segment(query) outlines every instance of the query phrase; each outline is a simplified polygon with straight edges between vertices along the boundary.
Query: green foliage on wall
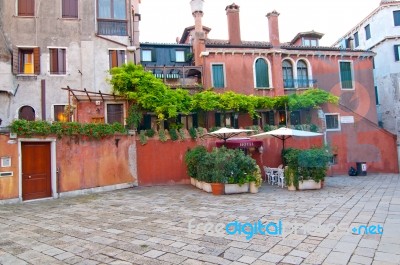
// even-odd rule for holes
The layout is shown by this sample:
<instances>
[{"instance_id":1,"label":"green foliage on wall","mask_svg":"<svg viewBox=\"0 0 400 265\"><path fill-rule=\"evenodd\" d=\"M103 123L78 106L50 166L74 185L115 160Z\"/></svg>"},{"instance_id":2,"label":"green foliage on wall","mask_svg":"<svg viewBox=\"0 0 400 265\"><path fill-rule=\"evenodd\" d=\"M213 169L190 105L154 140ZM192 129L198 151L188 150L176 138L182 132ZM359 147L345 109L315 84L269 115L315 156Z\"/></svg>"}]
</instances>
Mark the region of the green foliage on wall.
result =
<instances>
[{"instance_id":1,"label":"green foliage on wall","mask_svg":"<svg viewBox=\"0 0 400 265\"><path fill-rule=\"evenodd\" d=\"M339 98L321 89L311 89L299 94L294 94L275 97L270 97L239 94L231 91L223 93L217 93L209 89L192 95L186 90L180 89L172 89L166 85L161 80L157 78L150 72L145 71L141 65L127 64L120 67L111 68L110 72L112 76L109 81L116 93L123 96L129 100L135 100L145 111L155 112L159 120L177 117L179 113L188 114L194 111L215 111L213 110L228 111L246 112L252 117L257 116L256 109L284 109L295 110L305 108L315 108L320 106L325 103L330 103L337 104Z\"/></svg>"},{"instance_id":2,"label":"green foliage on wall","mask_svg":"<svg viewBox=\"0 0 400 265\"><path fill-rule=\"evenodd\" d=\"M11 131L18 134L23 136L30 137L34 135L45 136L54 134L60 138L64 136L86 136L90 138L98 139L109 136L113 135L116 133L126 133L126 129L120 123L108 124L81 123L73 122L56 122L50 123L46 121L34 121L18 120L14 120L10 126Z\"/></svg>"}]
</instances>

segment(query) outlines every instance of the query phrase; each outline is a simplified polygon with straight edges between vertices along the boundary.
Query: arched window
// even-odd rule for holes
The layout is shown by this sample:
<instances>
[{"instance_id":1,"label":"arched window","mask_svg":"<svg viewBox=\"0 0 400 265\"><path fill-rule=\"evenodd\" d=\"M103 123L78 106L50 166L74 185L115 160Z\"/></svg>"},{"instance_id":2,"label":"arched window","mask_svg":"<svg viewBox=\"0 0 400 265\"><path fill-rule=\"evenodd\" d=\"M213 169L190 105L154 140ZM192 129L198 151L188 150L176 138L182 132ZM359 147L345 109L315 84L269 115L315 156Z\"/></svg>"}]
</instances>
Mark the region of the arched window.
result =
<instances>
[{"instance_id":1,"label":"arched window","mask_svg":"<svg viewBox=\"0 0 400 265\"><path fill-rule=\"evenodd\" d=\"M308 72L307 65L303 60L299 60L297 64L297 69L298 87L302 88L309 87Z\"/></svg>"},{"instance_id":2,"label":"arched window","mask_svg":"<svg viewBox=\"0 0 400 265\"><path fill-rule=\"evenodd\" d=\"M28 106L24 106L19 109L18 117L19 119L23 119L29 121L34 121L35 119L35 111L32 107Z\"/></svg>"},{"instance_id":3,"label":"arched window","mask_svg":"<svg viewBox=\"0 0 400 265\"><path fill-rule=\"evenodd\" d=\"M269 71L267 62L264 59L260 58L256 60L255 65L256 84L256 88L265 88L269 87Z\"/></svg>"},{"instance_id":4,"label":"arched window","mask_svg":"<svg viewBox=\"0 0 400 265\"><path fill-rule=\"evenodd\" d=\"M282 64L283 79L284 83L284 88L294 88L293 71L293 67L290 61L288 60L284 60Z\"/></svg>"}]
</instances>

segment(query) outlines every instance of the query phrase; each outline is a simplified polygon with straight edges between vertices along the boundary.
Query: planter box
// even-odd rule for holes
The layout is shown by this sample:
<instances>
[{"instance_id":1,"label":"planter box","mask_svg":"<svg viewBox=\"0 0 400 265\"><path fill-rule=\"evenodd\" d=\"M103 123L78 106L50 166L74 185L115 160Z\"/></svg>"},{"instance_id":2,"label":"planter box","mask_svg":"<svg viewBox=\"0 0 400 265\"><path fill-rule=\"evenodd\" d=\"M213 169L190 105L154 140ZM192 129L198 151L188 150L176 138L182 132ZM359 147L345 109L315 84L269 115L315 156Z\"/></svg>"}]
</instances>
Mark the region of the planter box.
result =
<instances>
[{"instance_id":1,"label":"planter box","mask_svg":"<svg viewBox=\"0 0 400 265\"><path fill-rule=\"evenodd\" d=\"M299 185L298 189L301 190L310 190L321 189L321 181L319 182L318 183L313 180L305 180L303 181L299 181Z\"/></svg>"},{"instance_id":2,"label":"planter box","mask_svg":"<svg viewBox=\"0 0 400 265\"><path fill-rule=\"evenodd\" d=\"M196 180L196 186L197 188L202 189L203 187L203 182L201 181Z\"/></svg>"},{"instance_id":3,"label":"planter box","mask_svg":"<svg viewBox=\"0 0 400 265\"><path fill-rule=\"evenodd\" d=\"M196 186L196 179L195 179L191 177L190 180L191 185Z\"/></svg>"},{"instance_id":4,"label":"planter box","mask_svg":"<svg viewBox=\"0 0 400 265\"><path fill-rule=\"evenodd\" d=\"M212 188L211 183L203 182L202 187L202 189L206 192L210 193L212 192Z\"/></svg>"},{"instance_id":5,"label":"planter box","mask_svg":"<svg viewBox=\"0 0 400 265\"><path fill-rule=\"evenodd\" d=\"M249 187L250 194L251 193L258 193L259 187L256 186L255 182L250 182Z\"/></svg>"},{"instance_id":6,"label":"planter box","mask_svg":"<svg viewBox=\"0 0 400 265\"><path fill-rule=\"evenodd\" d=\"M249 183L242 184L244 185L239 186L239 184L225 184L225 194L232 194L241 193L245 193L249 192Z\"/></svg>"}]
</instances>

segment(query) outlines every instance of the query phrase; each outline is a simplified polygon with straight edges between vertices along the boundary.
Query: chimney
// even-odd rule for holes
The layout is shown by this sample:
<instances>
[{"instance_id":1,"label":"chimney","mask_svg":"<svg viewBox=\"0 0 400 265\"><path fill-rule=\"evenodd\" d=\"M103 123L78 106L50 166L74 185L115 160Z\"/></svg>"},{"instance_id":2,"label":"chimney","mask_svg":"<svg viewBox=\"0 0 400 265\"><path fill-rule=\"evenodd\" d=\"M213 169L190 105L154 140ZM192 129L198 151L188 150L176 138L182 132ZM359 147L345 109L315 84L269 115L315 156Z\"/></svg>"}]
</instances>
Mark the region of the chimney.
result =
<instances>
[{"instance_id":1,"label":"chimney","mask_svg":"<svg viewBox=\"0 0 400 265\"><path fill-rule=\"evenodd\" d=\"M266 15L268 19L269 29L269 39L272 46L280 46L279 31L279 29L278 18L280 14L275 10Z\"/></svg>"},{"instance_id":2,"label":"chimney","mask_svg":"<svg viewBox=\"0 0 400 265\"><path fill-rule=\"evenodd\" d=\"M228 25L229 43L234 45L241 44L240 24L239 15L240 7L234 3L226 7L226 12L228 21Z\"/></svg>"},{"instance_id":3,"label":"chimney","mask_svg":"<svg viewBox=\"0 0 400 265\"><path fill-rule=\"evenodd\" d=\"M195 32L203 32L202 20L203 14L203 8L204 0L191 0L190 5L191 3L191 8L192 14L195 20Z\"/></svg>"},{"instance_id":4,"label":"chimney","mask_svg":"<svg viewBox=\"0 0 400 265\"><path fill-rule=\"evenodd\" d=\"M200 55L204 50L205 52L205 34L203 30L202 20L203 14L203 8L204 0L191 0L191 2L190 2L192 14L195 20L195 26L193 42L193 49L195 65L197 66L201 65L201 59Z\"/></svg>"}]
</instances>

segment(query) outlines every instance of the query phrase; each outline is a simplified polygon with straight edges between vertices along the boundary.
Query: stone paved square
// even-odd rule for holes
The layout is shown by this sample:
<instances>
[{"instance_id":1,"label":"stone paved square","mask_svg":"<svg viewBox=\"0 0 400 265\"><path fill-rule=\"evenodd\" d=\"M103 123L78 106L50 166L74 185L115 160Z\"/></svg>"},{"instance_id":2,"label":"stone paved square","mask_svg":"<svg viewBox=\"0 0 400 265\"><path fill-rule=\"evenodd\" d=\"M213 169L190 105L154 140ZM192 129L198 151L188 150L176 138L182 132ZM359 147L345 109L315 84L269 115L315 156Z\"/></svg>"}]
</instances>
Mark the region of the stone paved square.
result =
<instances>
[{"instance_id":1,"label":"stone paved square","mask_svg":"<svg viewBox=\"0 0 400 265\"><path fill-rule=\"evenodd\" d=\"M0 205L0 264L147 264L151 265L164 264L340 264L400 264L400 250L398 226L400 222L400 176L393 174L381 174L358 177L328 177L322 190L293 192L264 183L258 194L246 194L214 196L188 185L176 186L142 187L62 199L34 201L20 204ZM265 224L282 221L282 233L277 235L265 235L254 233L251 238L246 239L249 228L240 234L229 235L225 230L225 225L232 222L255 224L259 219ZM377 225L383 226L383 234L366 233L363 229L361 234L352 232L352 228L362 226L372 227ZM293 224L302 225L301 229L293 229ZM218 224L222 224L223 228L218 230Z\"/></svg>"}]
</instances>

